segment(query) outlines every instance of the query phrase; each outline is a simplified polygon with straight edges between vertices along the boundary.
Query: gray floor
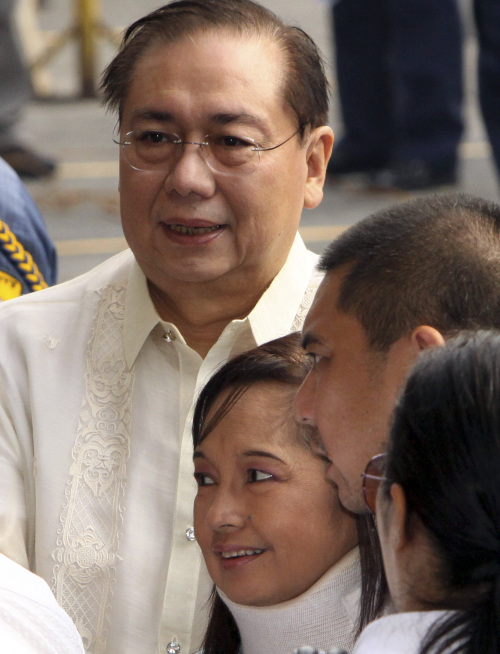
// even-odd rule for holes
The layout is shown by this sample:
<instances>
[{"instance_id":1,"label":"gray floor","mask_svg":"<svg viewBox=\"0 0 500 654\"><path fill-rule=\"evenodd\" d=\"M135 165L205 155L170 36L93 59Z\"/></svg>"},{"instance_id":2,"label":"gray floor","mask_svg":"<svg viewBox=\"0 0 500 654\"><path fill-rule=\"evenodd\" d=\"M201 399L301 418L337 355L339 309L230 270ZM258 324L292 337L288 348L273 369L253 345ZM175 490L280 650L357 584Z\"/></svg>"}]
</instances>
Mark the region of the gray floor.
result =
<instances>
[{"instance_id":1,"label":"gray floor","mask_svg":"<svg viewBox=\"0 0 500 654\"><path fill-rule=\"evenodd\" d=\"M51 181L31 182L27 185L45 217L50 234L56 242L60 256L60 282L87 270L124 246L120 224L117 185L116 147L111 140L115 120L105 113L98 101L78 99L79 91L78 59L74 44L68 44L44 72L50 93L58 99L34 101L28 106L23 119L23 129L26 140L36 145L39 150L55 157L60 164L58 175ZM318 252L343 228L376 210L407 198L409 194L377 194L368 192L357 179L342 184L326 183L324 202L316 210L305 212L302 221L303 234L310 247ZM499 200L499 187L478 113L475 86L475 39L467 17L468 5L463 1L468 36L466 40L467 84L466 127L461 152L461 176L456 189ZM329 63L333 90L331 121L333 129L340 134L342 129L341 119L336 108L335 81L331 65L328 14L328 2L324 0L266 0L264 4L286 18L299 24L315 38ZM101 0L103 19L110 27L119 28L162 3L149 0ZM65 0L46 0L38 19L44 37L67 27L73 22L71 11L76 2ZM99 44L99 70L103 67L112 55L114 49L103 39Z\"/></svg>"}]
</instances>

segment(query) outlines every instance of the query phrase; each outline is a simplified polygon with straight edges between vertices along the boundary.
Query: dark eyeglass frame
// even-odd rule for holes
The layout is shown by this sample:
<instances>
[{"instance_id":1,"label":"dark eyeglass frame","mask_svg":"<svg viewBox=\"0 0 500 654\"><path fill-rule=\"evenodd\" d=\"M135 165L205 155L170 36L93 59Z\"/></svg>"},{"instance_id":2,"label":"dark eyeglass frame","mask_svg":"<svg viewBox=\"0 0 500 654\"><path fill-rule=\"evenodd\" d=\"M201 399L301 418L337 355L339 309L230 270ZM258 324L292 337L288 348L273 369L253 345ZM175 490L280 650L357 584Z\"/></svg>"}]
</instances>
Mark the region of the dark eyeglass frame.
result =
<instances>
[{"instance_id":1,"label":"dark eyeglass frame","mask_svg":"<svg viewBox=\"0 0 500 654\"><path fill-rule=\"evenodd\" d=\"M361 474L362 480L362 491L365 504L370 513L376 515L376 501L380 483L387 480L387 477L381 474L376 474L382 472L385 468L385 462L387 458L386 452L381 454L378 454L371 458L366 466L365 471Z\"/></svg>"}]
</instances>

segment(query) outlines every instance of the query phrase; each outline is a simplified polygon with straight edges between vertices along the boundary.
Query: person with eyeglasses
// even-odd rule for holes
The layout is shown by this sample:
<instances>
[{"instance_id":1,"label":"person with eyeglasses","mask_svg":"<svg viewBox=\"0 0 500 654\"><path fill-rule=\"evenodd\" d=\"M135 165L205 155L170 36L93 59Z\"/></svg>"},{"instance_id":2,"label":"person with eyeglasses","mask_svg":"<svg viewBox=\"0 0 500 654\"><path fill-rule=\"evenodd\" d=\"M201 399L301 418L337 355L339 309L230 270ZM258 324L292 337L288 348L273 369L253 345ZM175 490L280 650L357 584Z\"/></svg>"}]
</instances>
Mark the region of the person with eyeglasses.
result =
<instances>
[{"instance_id":1,"label":"person with eyeglasses","mask_svg":"<svg viewBox=\"0 0 500 654\"><path fill-rule=\"evenodd\" d=\"M318 257L307 250L297 231L303 209L319 205L334 134L328 125L328 85L321 57L313 41L299 28L287 26L269 10L250 0L184 0L168 3L127 28L121 49L102 75L102 93L108 108L119 116L115 136L120 163L120 209L124 233L130 248L83 276L0 309L0 550L48 580L58 601L78 625L88 653L123 654L192 653L205 627L204 605L209 584L192 528L192 502L196 489L192 474L191 417L193 398L213 371L230 356L300 328L322 275L314 270Z\"/></svg>"},{"instance_id":2,"label":"person with eyeglasses","mask_svg":"<svg viewBox=\"0 0 500 654\"><path fill-rule=\"evenodd\" d=\"M372 458L363 474L363 490L368 509L376 514L385 570L392 598L398 614L381 618L365 627L352 654L420 654L460 652L464 654L496 654L500 649L500 490L498 482L500 460L500 331L479 331L459 334L443 347L422 353L410 374L396 406L387 451Z\"/></svg>"}]
</instances>

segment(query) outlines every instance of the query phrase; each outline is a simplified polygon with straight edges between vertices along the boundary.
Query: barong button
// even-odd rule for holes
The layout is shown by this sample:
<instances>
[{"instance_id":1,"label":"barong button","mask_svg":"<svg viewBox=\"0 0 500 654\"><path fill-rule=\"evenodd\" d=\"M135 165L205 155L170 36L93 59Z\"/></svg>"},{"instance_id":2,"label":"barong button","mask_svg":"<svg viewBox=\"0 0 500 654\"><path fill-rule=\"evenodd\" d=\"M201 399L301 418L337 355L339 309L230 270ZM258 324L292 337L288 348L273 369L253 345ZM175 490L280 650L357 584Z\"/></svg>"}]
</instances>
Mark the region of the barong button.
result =
<instances>
[{"instance_id":1,"label":"barong button","mask_svg":"<svg viewBox=\"0 0 500 654\"><path fill-rule=\"evenodd\" d=\"M167 645L166 652L168 654L178 654L181 650L180 644L178 642L175 636L174 636L172 641Z\"/></svg>"},{"instance_id":2,"label":"barong button","mask_svg":"<svg viewBox=\"0 0 500 654\"><path fill-rule=\"evenodd\" d=\"M188 529L187 527L185 534L188 541L195 541L196 539L195 532L193 527L189 527Z\"/></svg>"},{"instance_id":3,"label":"barong button","mask_svg":"<svg viewBox=\"0 0 500 654\"><path fill-rule=\"evenodd\" d=\"M170 343L174 341L175 339L175 335L171 330L167 330L162 336L163 339L168 343Z\"/></svg>"}]
</instances>

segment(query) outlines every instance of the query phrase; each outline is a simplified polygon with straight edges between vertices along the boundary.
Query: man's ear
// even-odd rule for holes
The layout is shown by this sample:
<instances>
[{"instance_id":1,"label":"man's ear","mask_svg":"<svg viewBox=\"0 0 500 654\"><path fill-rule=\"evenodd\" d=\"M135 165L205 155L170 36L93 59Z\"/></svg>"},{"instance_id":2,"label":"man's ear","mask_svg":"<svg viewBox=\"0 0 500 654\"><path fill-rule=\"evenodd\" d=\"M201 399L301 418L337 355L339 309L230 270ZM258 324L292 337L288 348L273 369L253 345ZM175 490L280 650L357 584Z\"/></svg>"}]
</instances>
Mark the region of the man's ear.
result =
<instances>
[{"instance_id":1,"label":"man's ear","mask_svg":"<svg viewBox=\"0 0 500 654\"><path fill-rule=\"evenodd\" d=\"M445 340L442 334L436 328L426 325L420 325L411 333L411 341L420 351L432 348L433 347L442 346L445 344Z\"/></svg>"},{"instance_id":2,"label":"man's ear","mask_svg":"<svg viewBox=\"0 0 500 654\"><path fill-rule=\"evenodd\" d=\"M308 168L304 199L304 207L308 209L313 209L319 205L323 197L323 189L326 172L326 167L331 154L334 140L334 135L332 129L328 126L321 126L313 130L309 138L309 143L307 147L307 166Z\"/></svg>"}]
</instances>

